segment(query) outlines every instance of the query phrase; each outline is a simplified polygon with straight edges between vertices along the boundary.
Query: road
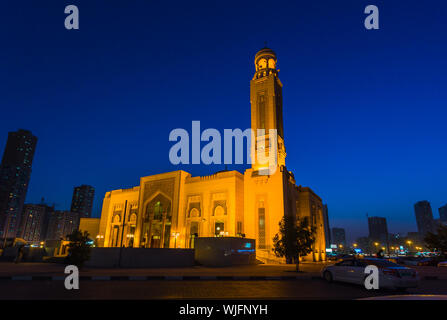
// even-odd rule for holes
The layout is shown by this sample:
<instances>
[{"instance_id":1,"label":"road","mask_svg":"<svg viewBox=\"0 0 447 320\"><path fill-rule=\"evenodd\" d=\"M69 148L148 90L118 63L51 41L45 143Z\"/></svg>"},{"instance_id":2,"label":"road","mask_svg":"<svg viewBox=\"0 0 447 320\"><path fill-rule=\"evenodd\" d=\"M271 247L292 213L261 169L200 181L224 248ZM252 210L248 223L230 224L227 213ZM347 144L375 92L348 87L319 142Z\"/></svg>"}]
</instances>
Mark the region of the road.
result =
<instances>
[{"instance_id":1,"label":"road","mask_svg":"<svg viewBox=\"0 0 447 320\"><path fill-rule=\"evenodd\" d=\"M392 291L370 291L358 286L340 283L327 283L320 279L281 280L244 281L208 281L204 280L190 281L171 281L167 280L133 281L80 281L80 290L66 290L62 281L21 281L5 280L1 281L0 300L11 299L61 299L65 300L92 299L96 300L105 299L246 299L353 299L383 295L399 294ZM431 294L447 294L447 280L426 280L421 282L420 288L410 289L408 293Z\"/></svg>"}]
</instances>

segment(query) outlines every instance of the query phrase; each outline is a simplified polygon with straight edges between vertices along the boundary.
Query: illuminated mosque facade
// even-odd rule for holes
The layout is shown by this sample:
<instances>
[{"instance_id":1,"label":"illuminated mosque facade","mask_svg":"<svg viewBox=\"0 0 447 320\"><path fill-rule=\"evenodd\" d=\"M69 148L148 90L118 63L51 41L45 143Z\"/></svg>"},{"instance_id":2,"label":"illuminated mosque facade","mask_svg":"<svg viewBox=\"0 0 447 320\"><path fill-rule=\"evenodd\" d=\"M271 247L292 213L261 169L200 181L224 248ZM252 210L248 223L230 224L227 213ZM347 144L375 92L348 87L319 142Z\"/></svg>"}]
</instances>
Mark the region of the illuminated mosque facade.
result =
<instances>
[{"instance_id":1,"label":"illuminated mosque facade","mask_svg":"<svg viewBox=\"0 0 447 320\"><path fill-rule=\"evenodd\" d=\"M237 171L222 171L212 175L194 177L182 170L142 177L138 186L128 189L113 190L106 193L103 202L98 237L98 247L192 248L196 237L244 237L256 240L256 250L257 258L265 262L282 262L272 253L273 239L279 230L279 222L285 214L297 217L307 217L316 231L316 239L312 253L307 256L305 260L318 261L325 260L325 241L322 199L309 188L297 186L294 176L285 166L286 156L283 129L282 84L278 76L276 55L271 49L263 48L255 56L256 71L250 83L251 117L251 126L255 133L259 129L265 129L265 136L255 136L254 149L262 147L268 155L270 145L265 141L265 148L258 143L261 139L269 142L269 128L277 130L276 168L265 175L266 166L256 161L243 174Z\"/></svg>"}]
</instances>

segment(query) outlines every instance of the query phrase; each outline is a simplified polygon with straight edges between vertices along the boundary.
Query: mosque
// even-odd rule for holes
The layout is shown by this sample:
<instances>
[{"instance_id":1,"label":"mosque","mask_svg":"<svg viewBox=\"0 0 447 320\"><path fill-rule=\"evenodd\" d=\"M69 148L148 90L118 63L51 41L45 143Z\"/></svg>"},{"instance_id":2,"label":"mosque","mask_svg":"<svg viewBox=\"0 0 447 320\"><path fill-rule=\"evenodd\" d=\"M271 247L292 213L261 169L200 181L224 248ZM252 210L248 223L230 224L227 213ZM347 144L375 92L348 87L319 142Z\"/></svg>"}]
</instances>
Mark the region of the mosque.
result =
<instances>
[{"instance_id":1,"label":"mosque","mask_svg":"<svg viewBox=\"0 0 447 320\"><path fill-rule=\"evenodd\" d=\"M236 171L222 171L209 176L194 176L182 170L141 177L139 185L129 189L112 190L106 193L103 202L98 235L98 247L193 248L195 237L244 237L256 240L256 250L257 258L265 262L281 262L272 252L273 238L279 230L279 223L284 215L292 215L296 217L307 217L316 230L316 239L312 253L307 256L304 260L317 261L325 260L325 240L322 199L308 187L297 186L294 175L286 167L285 162L286 156L283 126L283 117L282 84L278 76L276 53L268 48L263 48L255 56L255 73L250 83L251 121L252 130L265 129L265 135L255 135L254 148L262 148L266 153L275 152L275 171L258 161L253 161L252 167L243 173ZM269 148L269 143L261 144L260 140L269 141L269 129L277 129L276 148Z\"/></svg>"}]
</instances>

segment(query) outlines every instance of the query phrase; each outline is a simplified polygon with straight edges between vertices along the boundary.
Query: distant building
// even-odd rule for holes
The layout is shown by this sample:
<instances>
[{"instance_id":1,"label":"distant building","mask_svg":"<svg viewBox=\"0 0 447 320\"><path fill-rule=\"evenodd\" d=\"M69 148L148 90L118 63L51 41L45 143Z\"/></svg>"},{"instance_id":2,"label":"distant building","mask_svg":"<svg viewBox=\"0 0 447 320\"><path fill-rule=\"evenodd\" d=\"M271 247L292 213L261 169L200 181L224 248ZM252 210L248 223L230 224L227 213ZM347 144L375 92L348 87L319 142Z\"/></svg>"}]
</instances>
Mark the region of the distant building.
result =
<instances>
[{"instance_id":1,"label":"distant building","mask_svg":"<svg viewBox=\"0 0 447 320\"><path fill-rule=\"evenodd\" d=\"M86 185L82 185L74 188L71 206L71 212L78 213L80 218L90 218L92 213L93 202L94 198L95 190L92 186Z\"/></svg>"},{"instance_id":2,"label":"distant building","mask_svg":"<svg viewBox=\"0 0 447 320\"><path fill-rule=\"evenodd\" d=\"M346 244L346 238L345 229L341 228L332 228L332 238L333 244L340 245L341 243L344 247Z\"/></svg>"},{"instance_id":3,"label":"distant building","mask_svg":"<svg viewBox=\"0 0 447 320\"><path fill-rule=\"evenodd\" d=\"M65 238L69 234L78 229L79 225L79 217L78 213L76 213L69 211L54 211L49 218L48 229L46 236L46 240L59 240Z\"/></svg>"},{"instance_id":4,"label":"distant building","mask_svg":"<svg viewBox=\"0 0 447 320\"><path fill-rule=\"evenodd\" d=\"M324 204L323 207L323 220L324 224L325 242L326 248L330 248L331 244L331 231L329 221L328 213L328 209L327 204Z\"/></svg>"},{"instance_id":5,"label":"distant building","mask_svg":"<svg viewBox=\"0 0 447 320\"><path fill-rule=\"evenodd\" d=\"M424 200L425 201L420 201L415 204L414 207L417 225L419 234L423 238L429 232L435 232L435 225L433 217L431 205L428 201Z\"/></svg>"},{"instance_id":6,"label":"distant building","mask_svg":"<svg viewBox=\"0 0 447 320\"><path fill-rule=\"evenodd\" d=\"M31 243L37 244L45 239L48 227L49 219L51 214L54 210L54 207L51 207L44 204L25 204L24 207L23 212L21 216L21 224L19 230L18 237L23 239Z\"/></svg>"},{"instance_id":7,"label":"distant building","mask_svg":"<svg viewBox=\"0 0 447 320\"><path fill-rule=\"evenodd\" d=\"M437 229L442 226L447 226L447 222L443 221L440 219L435 219L434 221L435 229L436 233L437 231Z\"/></svg>"},{"instance_id":8,"label":"distant building","mask_svg":"<svg viewBox=\"0 0 447 320\"><path fill-rule=\"evenodd\" d=\"M0 238L6 237L11 238L16 237L19 230L20 223L20 219L27 193L30 178L33 159L37 142L37 138L29 131L20 129L16 132L9 132L8 138L0 167Z\"/></svg>"},{"instance_id":9,"label":"distant building","mask_svg":"<svg viewBox=\"0 0 447 320\"><path fill-rule=\"evenodd\" d=\"M408 232L407 234L407 238L410 240L417 240L421 237L420 236L419 232Z\"/></svg>"},{"instance_id":10,"label":"distant building","mask_svg":"<svg viewBox=\"0 0 447 320\"><path fill-rule=\"evenodd\" d=\"M365 253L366 253L370 254L375 253L375 248L372 241L369 237L358 237L356 241L357 247L363 251Z\"/></svg>"},{"instance_id":11,"label":"distant building","mask_svg":"<svg viewBox=\"0 0 447 320\"><path fill-rule=\"evenodd\" d=\"M443 206L438 209L441 222L446 223L447 223L447 204Z\"/></svg>"},{"instance_id":12,"label":"distant building","mask_svg":"<svg viewBox=\"0 0 447 320\"><path fill-rule=\"evenodd\" d=\"M374 241L379 242L383 244L387 244L388 242L388 230L387 225L386 218L382 217L368 217L369 238Z\"/></svg>"}]
</instances>

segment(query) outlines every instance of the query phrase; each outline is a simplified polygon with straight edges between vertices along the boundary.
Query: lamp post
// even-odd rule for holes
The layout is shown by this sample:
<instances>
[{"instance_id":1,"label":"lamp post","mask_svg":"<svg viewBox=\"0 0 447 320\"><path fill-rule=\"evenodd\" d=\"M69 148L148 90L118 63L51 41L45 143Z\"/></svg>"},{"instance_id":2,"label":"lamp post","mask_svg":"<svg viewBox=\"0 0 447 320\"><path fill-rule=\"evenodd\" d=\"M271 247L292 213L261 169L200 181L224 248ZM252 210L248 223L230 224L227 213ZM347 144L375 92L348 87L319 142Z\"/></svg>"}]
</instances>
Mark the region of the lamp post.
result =
<instances>
[{"instance_id":1,"label":"lamp post","mask_svg":"<svg viewBox=\"0 0 447 320\"><path fill-rule=\"evenodd\" d=\"M105 237L102 235L97 235L95 241L96 239L96 246L99 246L99 241Z\"/></svg>"},{"instance_id":2,"label":"lamp post","mask_svg":"<svg viewBox=\"0 0 447 320\"><path fill-rule=\"evenodd\" d=\"M176 241L177 243L177 239L180 234L179 232L173 232L172 235L174 237L175 241L174 248L177 248Z\"/></svg>"},{"instance_id":3,"label":"lamp post","mask_svg":"<svg viewBox=\"0 0 447 320\"><path fill-rule=\"evenodd\" d=\"M411 246L413 242L410 240L409 239L406 243L408 244L408 254L411 250Z\"/></svg>"},{"instance_id":4,"label":"lamp post","mask_svg":"<svg viewBox=\"0 0 447 320\"><path fill-rule=\"evenodd\" d=\"M127 239L127 246L129 247L133 247L133 241L134 235L132 234L128 234L126 235ZM132 243L132 246L129 244Z\"/></svg>"}]
</instances>

